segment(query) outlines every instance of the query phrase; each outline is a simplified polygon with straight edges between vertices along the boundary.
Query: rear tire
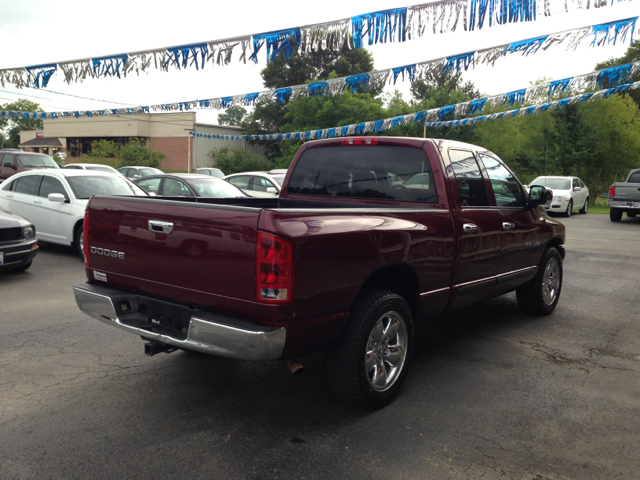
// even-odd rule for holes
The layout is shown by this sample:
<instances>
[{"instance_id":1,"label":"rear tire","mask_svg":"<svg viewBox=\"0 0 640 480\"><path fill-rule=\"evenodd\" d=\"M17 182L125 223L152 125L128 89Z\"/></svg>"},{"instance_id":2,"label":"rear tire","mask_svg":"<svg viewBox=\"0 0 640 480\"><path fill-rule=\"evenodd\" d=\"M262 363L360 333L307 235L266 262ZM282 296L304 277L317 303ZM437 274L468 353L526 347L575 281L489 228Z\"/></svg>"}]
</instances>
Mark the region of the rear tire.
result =
<instances>
[{"instance_id":1,"label":"rear tire","mask_svg":"<svg viewBox=\"0 0 640 480\"><path fill-rule=\"evenodd\" d=\"M403 298L392 292L381 290L373 290L360 295L350 314L349 321L337 345L330 349L326 354L325 371L330 389L337 397L346 402L360 407L378 408L387 404L397 395L406 376L413 347L413 325L411 311Z\"/></svg>"},{"instance_id":2,"label":"rear tire","mask_svg":"<svg viewBox=\"0 0 640 480\"><path fill-rule=\"evenodd\" d=\"M588 213L589 203L589 199L588 197L585 201L585 203L582 209L579 210L579 213L582 214L586 214Z\"/></svg>"},{"instance_id":3,"label":"rear tire","mask_svg":"<svg viewBox=\"0 0 640 480\"><path fill-rule=\"evenodd\" d=\"M622 210L614 208L610 208L610 220L613 222L620 222L622 218L623 212Z\"/></svg>"},{"instance_id":4,"label":"rear tire","mask_svg":"<svg viewBox=\"0 0 640 480\"><path fill-rule=\"evenodd\" d=\"M75 235L75 247L77 252L82 260L84 261L84 244L83 239L84 241L83 230L83 224L82 222L76 230Z\"/></svg>"},{"instance_id":5,"label":"rear tire","mask_svg":"<svg viewBox=\"0 0 640 480\"><path fill-rule=\"evenodd\" d=\"M573 210L573 202L574 201L570 200L566 210L564 213L565 218L566 217L570 217Z\"/></svg>"},{"instance_id":6,"label":"rear tire","mask_svg":"<svg viewBox=\"0 0 640 480\"><path fill-rule=\"evenodd\" d=\"M552 247L546 250L538 266L538 270L534 278L516 290L517 301L521 309L527 313L543 316L548 315L554 310L557 304L561 293L563 272L562 263L562 257L556 248Z\"/></svg>"}]
</instances>

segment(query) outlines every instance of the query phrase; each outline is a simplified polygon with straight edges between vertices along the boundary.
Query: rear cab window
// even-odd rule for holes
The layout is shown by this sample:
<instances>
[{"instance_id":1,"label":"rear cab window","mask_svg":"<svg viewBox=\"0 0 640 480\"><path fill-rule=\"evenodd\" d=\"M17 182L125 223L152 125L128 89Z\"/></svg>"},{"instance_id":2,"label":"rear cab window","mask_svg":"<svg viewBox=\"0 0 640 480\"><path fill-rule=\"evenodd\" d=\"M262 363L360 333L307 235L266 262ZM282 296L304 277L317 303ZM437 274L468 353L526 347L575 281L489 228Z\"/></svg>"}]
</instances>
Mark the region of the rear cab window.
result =
<instances>
[{"instance_id":1,"label":"rear cab window","mask_svg":"<svg viewBox=\"0 0 640 480\"><path fill-rule=\"evenodd\" d=\"M438 203L438 196L430 163L426 153L421 148L389 146L348 145L317 148L310 148L304 151L298 160L287 186L287 195L298 195L328 197L335 197L343 199L355 198L407 202Z\"/></svg>"}]
</instances>

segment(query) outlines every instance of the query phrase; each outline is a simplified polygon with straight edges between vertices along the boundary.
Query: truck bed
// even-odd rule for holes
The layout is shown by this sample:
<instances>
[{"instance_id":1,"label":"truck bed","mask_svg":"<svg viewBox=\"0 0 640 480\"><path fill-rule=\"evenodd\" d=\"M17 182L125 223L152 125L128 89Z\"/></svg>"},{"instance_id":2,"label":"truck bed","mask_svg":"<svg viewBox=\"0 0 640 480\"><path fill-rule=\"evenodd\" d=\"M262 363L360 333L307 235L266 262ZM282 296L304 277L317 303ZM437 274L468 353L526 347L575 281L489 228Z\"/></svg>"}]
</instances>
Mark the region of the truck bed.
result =
<instances>
[{"instance_id":1,"label":"truck bed","mask_svg":"<svg viewBox=\"0 0 640 480\"><path fill-rule=\"evenodd\" d=\"M283 198L263 199L246 199L109 197L94 196L89 206L89 236L87 243L92 253L87 273L91 281L165 298L179 298L187 305L225 311L254 319L290 320L293 312L285 306L266 306L256 304L256 244L258 231L271 232L293 242L296 268L295 315L299 318L308 318L347 310L365 278L381 266L422 259L417 266L418 272L425 271L420 291L430 291L448 285L453 264L453 227L449 211L433 207L382 205L375 202L357 202L313 201ZM173 230L169 233L150 230L149 222L167 222Z\"/></svg>"}]
</instances>

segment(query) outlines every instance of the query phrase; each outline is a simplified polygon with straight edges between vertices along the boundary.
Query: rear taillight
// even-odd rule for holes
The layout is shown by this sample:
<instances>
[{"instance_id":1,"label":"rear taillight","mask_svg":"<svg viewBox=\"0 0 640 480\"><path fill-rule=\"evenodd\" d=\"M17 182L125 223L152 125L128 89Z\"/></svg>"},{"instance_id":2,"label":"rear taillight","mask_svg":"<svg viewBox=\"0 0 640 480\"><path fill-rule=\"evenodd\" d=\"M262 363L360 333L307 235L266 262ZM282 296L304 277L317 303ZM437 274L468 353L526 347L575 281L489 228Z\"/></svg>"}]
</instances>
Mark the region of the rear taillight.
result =
<instances>
[{"instance_id":1,"label":"rear taillight","mask_svg":"<svg viewBox=\"0 0 640 480\"><path fill-rule=\"evenodd\" d=\"M83 248L84 262L86 267L90 266L88 251L89 253L89 237L88 233L89 223L89 211L86 211L85 214L83 226Z\"/></svg>"},{"instance_id":2,"label":"rear taillight","mask_svg":"<svg viewBox=\"0 0 640 480\"><path fill-rule=\"evenodd\" d=\"M344 138L342 141L342 145L378 145L378 138L374 137L354 137L352 138Z\"/></svg>"},{"instance_id":3,"label":"rear taillight","mask_svg":"<svg viewBox=\"0 0 640 480\"><path fill-rule=\"evenodd\" d=\"M609 190L609 198L611 198L615 197L615 186L611 186Z\"/></svg>"},{"instance_id":4,"label":"rear taillight","mask_svg":"<svg viewBox=\"0 0 640 480\"><path fill-rule=\"evenodd\" d=\"M293 297L293 249L291 243L283 239L266 233L258 232L256 253L257 259L256 273L257 279L257 300L261 302L274 303L291 302Z\"/></svg>"}]
</instances>

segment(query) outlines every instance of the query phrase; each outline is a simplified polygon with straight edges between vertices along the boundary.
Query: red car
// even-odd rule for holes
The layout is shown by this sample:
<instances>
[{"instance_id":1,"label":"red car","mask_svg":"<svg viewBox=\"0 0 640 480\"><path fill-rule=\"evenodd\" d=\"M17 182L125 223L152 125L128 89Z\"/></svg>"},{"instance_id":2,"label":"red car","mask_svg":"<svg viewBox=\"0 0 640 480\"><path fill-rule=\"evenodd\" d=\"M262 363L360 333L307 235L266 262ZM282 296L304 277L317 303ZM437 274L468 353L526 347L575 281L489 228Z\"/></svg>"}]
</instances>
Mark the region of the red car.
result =
<instances>
[{"instance_id":1,"label":"red car","mask_svg":"<svg viewBox=\"0 0 640 480\"><path fill-rule=\"evenodd\" d=\"M59 166L52 158L47 155L37 153L17 151L0 151L0 183L17 173L34 169L51 168L57 169Z\"/></svg>"},{"instance_id":2,"label":"red car","mask_svg":"<svg viewBox=\"0 0 640 480\"><path fill-rule=\"evenodd\" d=\"M328 381L336 396L360 406L377 407L388 403L398 392L407 373L414 342L414 325L449 311L515 290L519 305L528 312L544 316L554 310L561 292L565 226L546 215L544 207L553 196L544 186L531 186L528 193L509 169L494 154L481 147L446 140L382 137L364 137L310 141L301 146L288 170L279 198L218 199L204 198L178 199L94 196L88 205L84 224L87 282L73 287L80 309L94 318L147 339L145 350L150 355L180 348L246 360L287 360L325 349ZM198 242L197 256L183 252L185 242Z\"/></svg>"}]
</instances>

